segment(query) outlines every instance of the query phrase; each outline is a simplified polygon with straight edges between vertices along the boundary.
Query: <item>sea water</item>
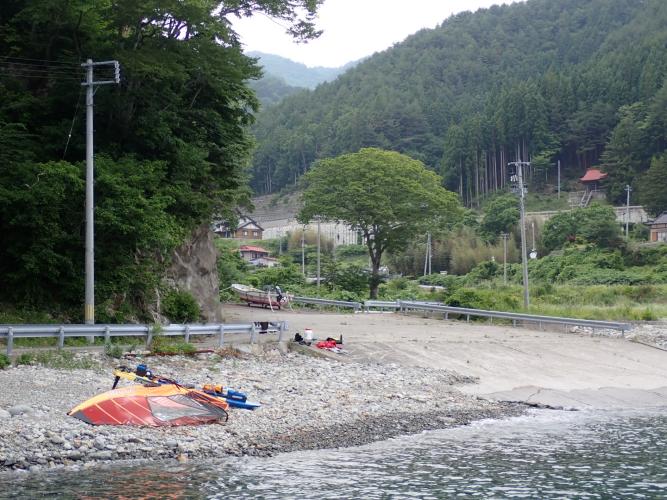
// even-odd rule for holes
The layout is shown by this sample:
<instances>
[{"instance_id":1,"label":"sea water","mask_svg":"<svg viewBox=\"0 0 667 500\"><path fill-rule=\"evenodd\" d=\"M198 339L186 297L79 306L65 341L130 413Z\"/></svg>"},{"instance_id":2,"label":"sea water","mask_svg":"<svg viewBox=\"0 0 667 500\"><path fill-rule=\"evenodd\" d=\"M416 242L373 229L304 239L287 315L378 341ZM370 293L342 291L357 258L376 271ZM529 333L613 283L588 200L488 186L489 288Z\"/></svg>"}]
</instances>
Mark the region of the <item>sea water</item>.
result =
<instances>
[{"instance_id":1,"label":"sea water","mask_svg":"<svg viewBox=\"0 0 667 500\"><path fill-rule=\"evenodd\" d=\"M127 467L112 466L91 468L86 470L0 475L0 498L199 498L336 499L425 498L667 498L667 409L659 410L562 412L545 410L533 411L525 416L499 421L479 421L468 426L401 437L360 447L281 454L270 458L243 457L178 464L173 462Z\"/></svg>"}]
</instances>

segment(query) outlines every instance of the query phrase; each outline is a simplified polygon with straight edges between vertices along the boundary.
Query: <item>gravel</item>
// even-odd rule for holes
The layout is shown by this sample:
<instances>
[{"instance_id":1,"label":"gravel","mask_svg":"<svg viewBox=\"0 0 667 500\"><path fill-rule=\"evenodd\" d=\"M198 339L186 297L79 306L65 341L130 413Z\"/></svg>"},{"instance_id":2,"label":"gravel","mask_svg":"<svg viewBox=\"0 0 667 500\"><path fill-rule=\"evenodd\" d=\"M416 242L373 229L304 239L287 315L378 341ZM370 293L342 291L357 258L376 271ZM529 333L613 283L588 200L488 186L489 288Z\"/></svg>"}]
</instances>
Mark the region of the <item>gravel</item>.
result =
<instances>
[{"instance_id":1,"label":"gravel","mask_svg":"<svg viewBox=\"0 0 667 500\"><path fill-rule=\"evenodd\" d=\"M634 325L631 330L624 332L608 329L594 329L586 327L574 327L570 329L571 333L583 334L592 336L617 337L623 337L630 341L637 342L662 349L667 351L667 323L661 322L645 323Z\"/></svg>"},{"instance_id":2,"label":"gravel","mask_svg":"<svg viewBox=\"0 0 667 500\"><path fill-rule=\"evenodd\" d=\"M399 435L466 424L480 418L501 418L523 413L523 405L491 402L461 393L452 386L475 381L451 371L392 365L364 364L296 353L275 344L263 346L260 352L245 354L230 350L187 357L140 357L130 360L112 360L99 352L80 352L76 356L91 359L97 368L68 370L34 366L17 366L0 371L0 470L40 470L50 468L81 468L105 461L172 459L180 461L227 455L247 455L266 456L281 452L310 449L354 446ZM250 400L258 401L263 405L255 411L231 409L228 422L220 424L172 427L92 426L65 414L74 406L99 393L110 389L113 380L112 369L119 364L134 365L145 362L154 373L200 386L205 383L217 383L245 392Z\"/></svg>"}]
</instances>

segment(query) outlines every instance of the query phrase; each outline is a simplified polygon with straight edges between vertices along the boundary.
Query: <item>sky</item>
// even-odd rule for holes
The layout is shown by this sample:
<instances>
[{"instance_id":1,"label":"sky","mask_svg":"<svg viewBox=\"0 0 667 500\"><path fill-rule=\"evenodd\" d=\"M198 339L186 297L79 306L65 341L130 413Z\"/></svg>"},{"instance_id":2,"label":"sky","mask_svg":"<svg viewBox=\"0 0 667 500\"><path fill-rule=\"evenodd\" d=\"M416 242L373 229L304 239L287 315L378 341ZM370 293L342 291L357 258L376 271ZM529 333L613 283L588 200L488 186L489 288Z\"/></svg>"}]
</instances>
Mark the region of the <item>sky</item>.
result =
<instances>
[{"instance_id":1,"label":"sky","mask_svg":"<svg viewBox=\"0 0 667 500\"><path fill-rule=\"evenodd\" d=\"M403 0L326 0L320 8L316 25L325 32L316 40L303 44L295 43L278 22L260 14L240 20L234 20L234 27L239 34L246 51L259 51L282 56L309 66L337 67L384 50L390 47L423 28L434 28L451 15L464 11L473 11L496 4L508 4L516 0L411 0L407 2Z\"/></svg>"}]
</instances>

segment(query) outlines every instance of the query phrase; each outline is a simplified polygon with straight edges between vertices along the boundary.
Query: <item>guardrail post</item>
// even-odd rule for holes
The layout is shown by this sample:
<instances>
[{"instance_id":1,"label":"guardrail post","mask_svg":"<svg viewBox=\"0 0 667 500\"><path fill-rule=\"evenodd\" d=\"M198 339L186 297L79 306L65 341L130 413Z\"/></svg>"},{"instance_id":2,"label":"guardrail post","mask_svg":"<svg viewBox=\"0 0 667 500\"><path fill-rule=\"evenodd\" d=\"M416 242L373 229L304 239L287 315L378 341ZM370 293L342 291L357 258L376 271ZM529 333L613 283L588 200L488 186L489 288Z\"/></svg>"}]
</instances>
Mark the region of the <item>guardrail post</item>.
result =
<instances>
[{"instance_id":1,"label":"guardrail post","mask_svg":"<svg viewBox=\"0 0 667 500\"><path fill-rule=\"evenodd\" d=\"M105 327L104 340L105 345L110 343L110 328L108 325Z\"/></svg>"},{"instance_id":2,"label":"guardrail post","mask_svg":"<svg viewBox=\"0 0 667 500\"><path fill-rule=\"evenodd\" d=\"M283 340L283 334L286 329L287 331L287 322L285 321L281 321L279 324L279 333L278 342L282 342Z\"/></svg>"},{"instance_id":3,"label":"guardrail post","mask_svg":"<svg viewBox=\"0 0 667 500\"><path fill-rule=\"evenodd\" d=\"M64 336L65 330L63 326L62 325L59 329L59 335L58 344L58 348L61 349L64 347Z\"/></svg>"},{"instance_id":4,"label":"guardrail post","mask_svg":"<svg viewBox=\"0 0 667 500\"><path fill-rule=\"evenodd\" d=\"M185 343L189 343L190 335L190 325L188 324L186 324L185 329Z\"/></svg>"},{"instance_id":5,"label":"guardrail post","mask_svg":"<svg viewBox=\"0 0 667 500\"><path fill-rule=\"evenodd\" d=\"M513 319L512 322L513 327L516 327L517 325L517 323L516 319Z\"/></svg>"},{"instance_id":6,"label":"guardrail post","mask_svg":"<svg viewBox=\"0 0 667 500\"><path fill-rule=\"evenodd\" d=\"M255 343L256 339L256 329L255 324L256 323L252 322L251 330L250 343L253 344Z\"/></svg>"},{"instance_id":7,"label":"guardrail post","mask_svg":"<svg viewBox=\"0 0 667 500\"><path fill-rule=\"evenodd\" d=\"M222 348L224 343L224 326L225 325L221 324L219 326L219 347Z\"/></svg>"},{"instance_id":8,"label":"guardrail post","mask_svg":"<svg viewBox=\"0 0 667 500\"><path fill-rule=\"evenodd\" d=\"M7 356L11 356L12 354L13 348L14 334L13 329L11 326L8 329L7 344Z\"/></svg>"},{"instance_id":9,"label":"guardrail post","mask_svg":"<svg viewBox=\"0 0 667 500\"><path fill-rule=\"evenodd\" d=\"M148 348L151 346L153 338L153 327L149 325L148 327L146 341L146 347Z\"/></svg>"},{"instance_id":10,"label":"guardrail post","mask_svg":"<svg viewBox=\"0 0 667 500\"><path fill-rule=\"evenodd\" d=\"M470 320L470 314L467 314L466 317L466 322L469 322Z\"/></svg>"}]
</instances>

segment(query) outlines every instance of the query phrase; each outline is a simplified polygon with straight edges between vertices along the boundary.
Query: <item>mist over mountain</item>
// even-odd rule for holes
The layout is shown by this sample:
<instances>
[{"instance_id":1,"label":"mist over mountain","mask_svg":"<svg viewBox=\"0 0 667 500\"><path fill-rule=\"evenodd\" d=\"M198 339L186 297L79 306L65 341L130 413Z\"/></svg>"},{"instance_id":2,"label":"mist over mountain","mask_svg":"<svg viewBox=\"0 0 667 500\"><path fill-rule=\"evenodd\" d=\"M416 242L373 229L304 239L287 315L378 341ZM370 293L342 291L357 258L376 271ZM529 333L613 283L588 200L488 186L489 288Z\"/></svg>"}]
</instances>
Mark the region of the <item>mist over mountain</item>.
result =
<instances>
[{"instance_id":1,"label":"mist over mountain","mask_svg":"<svg viewBox=\"0 0 667 500\"><path fill-rule=\"evenodd\" d=\"M276 55L253 51L246 54L251 57L258 58L258 64L263 67L265 76L272 76L281 79L289 86L313 89L319 84L327 81L331 81L351 67L358 63L356 62L351 62L343 66L334 68L318 66L316 67L309 67L304 64Z\"/></svg>"},{"instance_id":2,"label":"mist over mountain","mask_svg":"<svg viewBox=\"0 0 667 500\"><path fill-rule=\"evenodd\" d=\"M515 159L532 160L529 176L536 187L550 182L558 160L562 163L564 179L575 179L591 166L602 166L608 173L611 199L620 198L626 182L641 192L641 177L647 173L652 159L667 147L664 117L667 113L667 3L662 0L531 0L452 16L434 29L422 30L402 42L357 64L333 81L322 83L315 89L294 94L260 115L254 130L258 143L252 166L252 187L259 193L274 192L294 183L316 160L373 146L409 154L443 175L446 187L458 191L468 206L507 185L506 163ZM267 72L274 72L263 58Z\"/></svg>"}]
</instances>

